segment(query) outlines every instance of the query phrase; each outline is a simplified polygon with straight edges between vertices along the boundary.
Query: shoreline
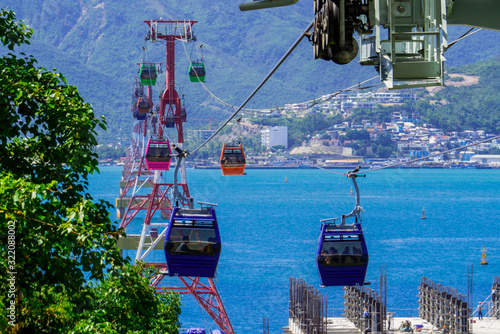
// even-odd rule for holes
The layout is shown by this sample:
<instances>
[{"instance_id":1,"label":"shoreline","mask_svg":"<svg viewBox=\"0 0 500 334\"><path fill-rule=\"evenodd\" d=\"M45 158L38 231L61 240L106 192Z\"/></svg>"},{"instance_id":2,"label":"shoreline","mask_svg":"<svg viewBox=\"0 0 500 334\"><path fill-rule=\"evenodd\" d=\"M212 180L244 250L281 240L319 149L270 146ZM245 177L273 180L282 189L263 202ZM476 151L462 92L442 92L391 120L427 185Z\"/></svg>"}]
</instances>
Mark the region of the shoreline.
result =
<instances>
[{"instance_id":1,"label":"shoreline","mask_svg":"<svg viewBox=\"0 0 500 334\"><path fill-rule=\"evenodd\" d=\"M393 167L387 166L361 166L361 170L369 170L377 168L396 169L500 169L500 166L489 166L485 165L469 166L425 166L410 166L401 165ZM312 165L288 166L257 166L247 165L245 169L290 169L354 169L359 165L331 166ZM220 166L217 165L211 166L187 165L186 167L190 169L220 169ZM117 163L98 163L98 167L119 166L123 166L123 164Z\"/></svg>"}]
</instances>

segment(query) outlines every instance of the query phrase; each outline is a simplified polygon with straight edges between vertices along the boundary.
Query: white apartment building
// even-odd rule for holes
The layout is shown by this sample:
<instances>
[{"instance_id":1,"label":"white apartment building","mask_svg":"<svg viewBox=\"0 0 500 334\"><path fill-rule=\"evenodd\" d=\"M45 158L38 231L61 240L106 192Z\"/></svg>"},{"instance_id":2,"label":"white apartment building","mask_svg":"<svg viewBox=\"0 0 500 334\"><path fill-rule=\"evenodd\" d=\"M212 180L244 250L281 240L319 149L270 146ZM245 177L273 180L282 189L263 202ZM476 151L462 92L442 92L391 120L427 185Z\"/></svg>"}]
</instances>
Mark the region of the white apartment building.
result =
<instances>
[{"instance_id":1,"label":"white apartment building","mask_svg":"<svg viewBox=\"0 0 500 334\"><path fill-rule=\"evenodd\" d=\"M286 148L288 148L288 131L286 126L277 126L273 127L265 127L265 129L261 130L261 141L262 145L269 149L274 146L278 145L282 145Z\"/></svg>"}]
</instances>

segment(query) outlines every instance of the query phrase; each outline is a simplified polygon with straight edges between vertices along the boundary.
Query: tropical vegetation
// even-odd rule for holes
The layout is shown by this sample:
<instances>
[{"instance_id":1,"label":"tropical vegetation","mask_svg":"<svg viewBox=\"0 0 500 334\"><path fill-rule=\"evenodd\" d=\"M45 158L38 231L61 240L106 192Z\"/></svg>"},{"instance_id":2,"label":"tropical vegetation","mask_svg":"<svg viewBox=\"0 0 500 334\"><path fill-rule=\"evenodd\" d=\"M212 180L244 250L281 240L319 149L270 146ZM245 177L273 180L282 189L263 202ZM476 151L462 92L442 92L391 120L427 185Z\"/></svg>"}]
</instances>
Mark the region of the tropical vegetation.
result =
<instances>
[{"instance_id":1,"label":"tropical vegetation","mask_svg":"<svg viewBox=\"0 0 500 334\"><path fill-rule=\"evenodd\" d=\"M75 86L68 85L65 77L60 73L37 66L37 60L32 56L15 53L15 47L29 43L34 31L17 19L14 12L3 9L0 13L0 40L7 51L0 59L0 236L0 333L176 333L179 327L180 297L174 293L159 294L148 284L156 269L139 264L133 267L128 258L123 259L116 247L117 239L125 234L110 218L108 202L93 199L88 190L88 176L98 171L97 155L93 151L96 144L96 127L106 128L105 120L96 117L90 105L83 100Z\"/></svg>"}]
</instances>

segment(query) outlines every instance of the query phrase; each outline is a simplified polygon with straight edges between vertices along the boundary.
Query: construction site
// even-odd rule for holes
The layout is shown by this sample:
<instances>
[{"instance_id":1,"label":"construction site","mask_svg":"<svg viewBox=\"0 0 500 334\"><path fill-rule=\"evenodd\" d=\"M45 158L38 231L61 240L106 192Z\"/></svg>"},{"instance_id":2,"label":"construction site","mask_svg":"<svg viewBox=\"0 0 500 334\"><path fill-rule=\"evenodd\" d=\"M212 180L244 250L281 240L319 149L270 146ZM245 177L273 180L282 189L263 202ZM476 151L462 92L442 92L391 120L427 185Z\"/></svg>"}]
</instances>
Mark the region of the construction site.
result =
<instances>
[{"instance_id":1,"label":"construction site","mask_svg":"<svg viewBox=\"0 0 500 334\"><path fill-rule=\"evenodd\" d=\"M418 317L402 317L393 313L387 308L386 281L386 275L382 273L380 281L380 292L376 292L370 288L358 286L344 286L343 318L328 317L328 305L327 298L316 289L301 279L290 278L289 322L287 326L283 328L283 333L304 334L326 334L341 333L345 334L374 333L439 333L462 334L500 334L500 277L494 277L491 292L485 301L480 302L481 312L477 306L472 304L472 290L465 295L458 293L456 289L436 283L425 277L421 277L418 294L419 310Z\"/></svg>"}]
</instances>

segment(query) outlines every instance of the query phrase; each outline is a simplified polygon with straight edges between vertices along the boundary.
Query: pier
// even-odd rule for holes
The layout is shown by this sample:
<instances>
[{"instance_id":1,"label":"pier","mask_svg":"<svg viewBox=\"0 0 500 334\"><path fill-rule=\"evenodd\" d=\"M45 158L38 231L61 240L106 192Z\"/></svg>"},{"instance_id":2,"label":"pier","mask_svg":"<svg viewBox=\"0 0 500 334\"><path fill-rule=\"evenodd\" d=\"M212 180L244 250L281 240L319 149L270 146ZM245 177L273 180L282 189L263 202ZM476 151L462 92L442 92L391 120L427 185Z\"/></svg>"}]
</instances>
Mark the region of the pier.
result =
<instances>
[{"instance_id":1,"label":"pier","mask_svg":"<svg viewBox=\"0 0 500 334\"><path fill-rule=\"evenodd\" d=\"M290 278L290 284L289 321L288 326L283 328L283 333L290 334L332 334L336 333L349 334L376 333L413 333L434 334L443 333L443 328L447 329L450 334L500 334L500 277L494 277L491 293L486 300L482 302L482 319L479 319L478 308L472 304L471 294L465 295L458 293L456 289L436 283L426 277L422 277L419 286L419 317L393 317L386 307L385 285L381 283L381 292L377 293L371 288L355 286L344 286L344 317L328 317L328 300L317 289L300 279ZM365 310L369 312L369 317L362 317ZM405 326L410 329L404 331ZM369 333L365 330L370 327ZM381 275L382 281L385 275Z\"/></svg>"}]
</instances>

